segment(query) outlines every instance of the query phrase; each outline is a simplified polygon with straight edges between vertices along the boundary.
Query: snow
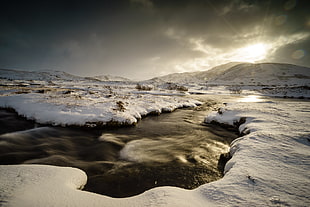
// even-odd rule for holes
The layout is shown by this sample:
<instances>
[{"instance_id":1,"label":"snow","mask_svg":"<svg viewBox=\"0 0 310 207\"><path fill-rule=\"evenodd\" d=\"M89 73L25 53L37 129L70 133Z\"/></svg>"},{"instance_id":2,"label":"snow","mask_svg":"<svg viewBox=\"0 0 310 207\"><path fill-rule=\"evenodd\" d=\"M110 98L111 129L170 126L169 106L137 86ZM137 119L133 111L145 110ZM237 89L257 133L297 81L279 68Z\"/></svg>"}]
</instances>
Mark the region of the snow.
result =
<instances>
[{"instance_id":1,"label":"snow","mask_svg":"<svg viewBox=\"0 0 310 207\"><path fill-rule=\"evenodd\" d=\"M189 83L198 83L208 85L210 86L215 85L217 86L222 85L227 85L264 86L262 85L269 86L273 85L280 86L291 85L300 86L309 85L310 81L310 68L287 64L273 63L263 63L257 64L232 62L234 63L230 63L218 66L206 71L183 73L177 73L155 78L148 81L158 82Z\"/></svg>"},{"instance_id":2,"label":"snow","mask_svg":"<svg viewBox=\"0 0 310 207\"><path fill-rule=\"evenodd\" d=\"M209 81L210 82L231 85L231 84L256 85L292 85L296 84L300 86L306 85L310 83L310 69L306 67L299 66L286 64L266 63L257 64L246 63L240 64L230 68L230 69L225 71L224 73Z\"/></svg>"},{"instance_id":3,"label":"snow","mask_svg":"<svg viewBox=\"0 0 310 207\"><path fill-rule=\"evenodd\" d=\"M187 107L193 107L201 104L199 101L179 96L185 94L173 93L170 91L166 91L147 93L142 93L138 91L131 85L128 86L114 83L102 83L96 86L92 81L91 83L82 81L73 85L63 82L59 82L53 86L47 85L41 85L37 87L13 87L6 85L6 90L2 91L0 98L0 107L7 108L12 108L20 115L42 124L48 124L66 126L72 126L70 125L91 127L102 126L111 124L124 125L135 125L139 119L149 114L159 114L163 112L170 112L178 108Z\"/></svg>"},{"instance_id":4,"label":"snow","mask_svg":"<svg viewBox=\"0 0 310 207\"><path fill-rule=\"evenodd\" d=\"M188 205L202 206L195 194L189 200L185 200L182 204L175 198L180 199L188 194L192 194L193 192L173 187L169 187L159 188L146 192L141 195L130 198L117 199L79 190L86 182L87 177L83 171L74 168L38 165L2 165L0 173L1 177L7 179L1 179L0 191L1 193L1 204L4 206L22 206L26 207L45 206L102 206L116 207L119 206L165 206L169 205L176 206L190 206Z\"/></svg>"},{"instance_id":5,"label":"snow","mask_svg":"<svg viewBox=\"0 0 310 207\"><path fill-rule=\"evenodd\" d=\"M3 78L15 80L45 80L43 81L50 80L69 80L71 81L76 80L80 80L83 78L76 76L72 75L62 71L54 71L50 70L40 71L39 72L35 71L24 71L16 70L0 69L0 77Z\"/></svg>"},{"instance_id":6,"label":"snow","mask_svg":"<svg viewBox=\"0 0 310 207\"><path fill-rule=\"evenodd\" d=\"M309 206L309 196L306 192L310 191L310 177L309 173L310 167L310 144L309 140L310 136L310 118L309 114L310 106L308 101L300 102L283 100L276 102L267 100L253 103L243 102L231 103L219 112L214 112L206 118L206 122L216 121L221 123L232 124L237 121L242 117L246 117L246 122L239 127L239 131L249 133L246 135L237 139L232 143L230 152L233 158L227 163L225 169L226 173L224 178L221 182L230 181L230 188L237 187L239 199L233 202L247 203L250 206L264 205L301 206Z\"/></svg>"},{"instance_id":7,"label":"snow","mask_svg":"<svg viewBox=\"0 0 310 207\"><path fill-rule=\"evenodd\" d=\"M206 117L206 122L215 121L231 124L242 117L246 117L246 122L239 127L240 132L246 130L247 134L237 139L232 143L230 151L232 158L225 167L225 176L221 180L203 185L193 190L188 190L172 187L165 187L155 188L137 196L127 198L117 199L78 190L82 186L86 183L86 175L79 169L38 165L22 165L0 166L0 173L1 179L0 186L2 203L6 206L310 206L309 196L310 184L310 148L310 127L310 118L309 114L310 106L308 101L257 99L257 102L246 102L240 99L235 101L231 101L218 112L213 112ZM110 139L108 134L102 139Z\"/></svg>"},{"instance_id":8,"label":"snow","mask_svg":"<svg viewBox=\"0 0 310 207\"><path fill-rule=\"evenodd\" d=\"M1 97L1 107L8 107L13 108L21 115L30 119L32 119L39 123L46 124L60 125L65 126L70 125L87 126L88 122L93 124L102 123L103 125L109 122L114 121L130 125L134 124L142 116L155 111L161 114L162 108L171 107L171 110L184 105L173 99L167 100L166 98L167 103L160 100L152 99L152 102L147 102L150 101L146 98L140 102L139 99L131 100L127 100L126 111L119 111L117 108L117 99L107 100L104 98L77 100L73 98L69 98L57 96L52 99L48 96L37 94L21 94L13 96L7 96Z\"/></svg>"},{"instance_id":9,"label":"snow","mask_svg":"<svg viewBox=\"0 0 310 207\"><path fill-rule=\"evenodd\" d=\"M246 97L236 95L225 100L226 104L218 110L206 115L205 122L215 122L234 125L241 119L245 121L239 127L239 131L243 136L233 141L230 150L232 157L225 166L225 176L220 180L203 185L193 190L186 190L174 187L160 187L149 190L142 194L127 198L112 198L80 190L87 181L87 176L83 171L73 168L42 165L0 165L0 204L4 206L138 206L266 206L310 206L310 114L310 107L309 100L269 98L261 95L276 96L310 97L309 90L309 68L287 65L267 64L263 65L249 64L238 64L231 67L220 69L221 77L212 76L212 80L218 80L211 91L209 86L185 82L177 83L190 89L188 93L216 94L218 96L232 93L229 89L221 84L230 84L234 81L250 80L242 90ZM103 125L114 122L120 124L133 124L146 115L152 113L158 114L178 108L198 105L201 103L193 99L187 93L159 87L165 85L161 80L157 84L153 79L154 88L150 91L140 91L135 88L136 82L104 82L57 73L59 75L38 76L24 72L18 73L6 72L6 79L1 79L0 107L9 107L15 109L19 114L37 122L63 126L74 125L93 127ZM121 155L126 159L139 159L132 149L139 148L139 143L131 142L122 151ZM271 91L266 91L265 86L251 85L253 81L249 77L246 68L256 74L259 80L270 81L269 87ZM118 138L105 133L99 140L114 142L119 142ZM283 87L280 91L274 90L281 88L272 86L271 83ZM277 71L282 71L280 79ZM245 74L242 79L240 72ZM293 90L297 86L297 91Z\"/></svg>"},{"instance_id":10,"label":"snow","mask_svg":"<svg viewBox=\"0 0 310 207\"><path fill-rule=\"evenodd\" d=\"M98 76L90 77L87 79L91 79L99 81L130 81L129 79L117 76L105 75L101 75L103 76Z\"/></svg>"},{"instance_id":11,"label":"snow","mask_svg":"<svg viewBox=\"0 0 310 207\"><path fill-rule=\"evenodd\" d=\"M178 73L168 75L154 78L143 82L145 84L153 85L153 88L166 89L171 85L175 84L180 88L186 88L188 89L187 93L194 94L254 94L252 93L275 97L302 98L310 98L310 68L295 65L274 63L262 63L258 64L233 62L215 67L209 70L196 72Z\"/></svg>"}]
</instances>

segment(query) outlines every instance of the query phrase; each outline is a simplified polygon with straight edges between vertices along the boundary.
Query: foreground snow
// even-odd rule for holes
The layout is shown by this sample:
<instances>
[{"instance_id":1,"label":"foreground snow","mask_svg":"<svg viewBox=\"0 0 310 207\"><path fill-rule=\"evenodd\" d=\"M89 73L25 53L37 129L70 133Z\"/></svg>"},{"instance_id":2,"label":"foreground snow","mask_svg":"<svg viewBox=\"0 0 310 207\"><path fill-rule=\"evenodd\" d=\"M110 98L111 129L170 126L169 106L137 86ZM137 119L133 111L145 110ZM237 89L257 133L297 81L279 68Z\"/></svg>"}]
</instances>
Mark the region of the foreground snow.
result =
<instances>
[{"instance_id":1,"label":"foreground snow","mask_svg":"<svg viewBox=\"0 0 310 207\"><path fill-rule=\"evenodd\" d=\"M225 199L230 202L231 206L234 202L254 206L309 206L310 202L308 193L310 189L310 147L310 105L309 101L302 102L281 100L277 101L263 101L255 103L242 102L229 104L218 112L214 112L207 117L205 121L208 122L214 121L231 125L239 121L241 117L246 117L246 122L239 127L239 131L248 134L232 142L230 151L232 158L227 164L225 168L226 173L224 179L218 183L223 183L220 190L227 194ZM213 191L208 188L205 188L207 194Z\"/></svg>"},{"instance_id":2,"label":"foreground snow","mask_svg":"<svg viewBox=\"0 0 310 207\"><path fill-rule=\"evenodd\" d=\"M247 134L233 142L230 151L232 158L226 165L224 178L218 181L203 185L194 190L188 190L172 187L163 187L152 189L138 196L127 198L117 199L78 190L86 183L86 174L77 169L37 165L24 165L0 166L0 181L1 204L8 206L179 206L285 206L310 206L310 175L310 141L310 130L309 102L283 100L275 101L262 100L258 102L232 102L218 112L213 112L206 118L206 122L216 121L221 123L232 124L242 117L246 117L246 122L239 127L239 131Z\"/></svg>"}]
</instances>

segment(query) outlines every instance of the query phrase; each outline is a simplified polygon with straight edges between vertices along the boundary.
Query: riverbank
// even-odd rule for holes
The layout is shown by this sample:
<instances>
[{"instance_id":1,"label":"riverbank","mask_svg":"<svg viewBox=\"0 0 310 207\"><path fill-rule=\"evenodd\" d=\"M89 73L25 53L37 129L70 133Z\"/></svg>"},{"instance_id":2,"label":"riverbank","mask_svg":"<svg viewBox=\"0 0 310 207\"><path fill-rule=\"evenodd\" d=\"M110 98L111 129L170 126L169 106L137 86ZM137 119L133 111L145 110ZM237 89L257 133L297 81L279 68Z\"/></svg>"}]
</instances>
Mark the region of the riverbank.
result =
<instances>
[{"instance_id":1,"label":"riverbank","mask_svg":"<svg viewBox=\"0 0 310 207\"><path fill-rule=\"evenodd\" d=\"M229 101L220 113L216 112L209 115L207 119L229 124L245 116L246 122L239 127L240 132L246 130L247 134L232 143L230 151L232 158L226 165L224 177L217 181L202 185L194 190L185 190L180 188L170 187L155 188L137 196L120 199L113 199L109 197L78 190L86 183L86 177L83 172L75 169L32 165L0 166L1 180L2 203L8 206L40 206L44 205L67 206L166 206L298 206L309 206L309 173L310 168L309 151L310 144L309 139L310 131L309 102L297 100L261 99L253 102Z\"/></svg>"},{"instance_id":2,"label":"riverbank","mask_svg":"<svg viewBox=\"0 0 310 207\"><path fill-rule=\"evenodd\" d=\"M171 113L162 114L158 116L145 116L135 127L90 129L73 127L58 127L37 125L35 129L31 124L27 130L11 132L11 128L6 128L7 133L0 136L0 164L43 164L79 168L86 172L88 179L85 190L115 197L126 197L136 195L155 187L164 186L174 186L192 190L203 184L220 179L222 174L218 167L218 161L221 154L228 151L230 142L238 136L234 131L230 132L221 127L202 124L203 117L217 106L218 102L214 101L209 98L205 98L201 100L204 104L194 108L180 109ZM0 110L7 115L6 122L7 126L13 126L28 122L27 120L19 117L12 111Z\"/></svg>"}]
</instances>

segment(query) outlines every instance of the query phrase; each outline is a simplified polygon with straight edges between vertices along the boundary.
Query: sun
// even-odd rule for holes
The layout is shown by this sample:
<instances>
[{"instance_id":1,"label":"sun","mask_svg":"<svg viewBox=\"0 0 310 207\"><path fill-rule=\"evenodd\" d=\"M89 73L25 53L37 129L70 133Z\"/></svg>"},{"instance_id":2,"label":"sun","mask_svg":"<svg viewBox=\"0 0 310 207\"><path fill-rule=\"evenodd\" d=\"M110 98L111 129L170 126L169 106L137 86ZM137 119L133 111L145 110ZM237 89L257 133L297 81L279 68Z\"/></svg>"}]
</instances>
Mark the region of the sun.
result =
<instances>
[{"instance_id":1,"label":"sun","mask_svg":"<svg viewBox=\"0 0 310 207\"><path fill-rule=\"evenodd\" d=\"M255 44L249 45L240 49L239 49L237 53L239 57L243 59L244 61L253 62L259 61L265 59L267 54L267 45L262 43L259 43Z\"/></svg>"},{"instance_id":2,"label":"sun","mask_svg":"<svg viewBox=\"0 0 310 207\"><path fill-rule=\"evenodd\" d=\"M263 58L266 56L266 46L264 44L260 43L258 44L250 45L244 48L244 52L246 52L246 54L250 57L254 59L258 59Z\"/></svg>"},{"instance_id":3,"label":"sun","mask_svg":"<svg viewBox=\"0 0 310 207\"><path fill-rule=\"evenodd\" d=\"M230 61L249 62L253 63L264 60L266 59L268 54L272 49L271 45L270 44L259 42L261 43L257 43L245 45L245 46L234 50L230 53L226 54L227 59Z\"/></svg>"}]
</instances>

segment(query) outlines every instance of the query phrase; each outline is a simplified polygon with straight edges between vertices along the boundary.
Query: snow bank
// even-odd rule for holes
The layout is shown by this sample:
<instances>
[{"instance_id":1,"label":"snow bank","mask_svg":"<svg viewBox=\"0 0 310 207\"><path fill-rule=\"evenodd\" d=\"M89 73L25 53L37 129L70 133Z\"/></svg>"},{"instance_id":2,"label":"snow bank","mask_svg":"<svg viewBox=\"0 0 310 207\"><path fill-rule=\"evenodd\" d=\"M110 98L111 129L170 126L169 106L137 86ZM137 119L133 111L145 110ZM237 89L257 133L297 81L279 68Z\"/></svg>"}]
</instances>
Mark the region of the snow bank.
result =
<instances>
[{"instance_id":1,"label":"snow bank","mask_svg":"<svg viewBox=\"0 0 310 207\"><path fill-rule=\"evenodd\" d=\"M173 187L167 187L154 189L136 197L119 199L112 198L92 193L79 190L86 182L86 176L84 172L78 169L65 167L48 166L40 165L0 165L0 174L1 178L0 187L0 201L3 206L21 206L25 207L48 206L76 206L108 207L125 206L188 206L192 205L197 206L204 206L193 192ZM184 198L185 196L189 198L180 203L180 199Z\"/></svg>"},{"instance_id":2,"label":"snow bank","mask_svg":"<svg viewBox=\"0 0 310 207\"><path fill-rule=\"evenodd\" d=\"M310 141L310 118L309 114L310 110L309 102L285 101L265 101L249 103L243 102L230 103L219 112L214 112L206 118L206 122L215 121L230 124L242 117L246 117L246 122L240 126L239 131L246 130L250 133L237 139L232 143L230 152L233 158L226 164L224 178L215 182L205 184L194 190L188 190L172 187L163 187L151 189L140 195L128 198L117 199L78 190L86 181L86 176L82 171L72 168L32 165L26 165L0 166L0 180L1 203L5 206L127 206L204 206L310 206L310 200L309 192L310 188Z\"/></svg>"},{"instance_id":3,"label":"snow bank","mask_svg":"<svg viewBox=\"0 0 310 207\"><path fill-rule=\"evenodd\" d=\"M76 196L77 189L81 188L86 184L87 178L86 174L81 170L73 168L59 168L50 166L38 165L9 165L7 166L0 166L1 170L0 171L1 178L6 178L1 180L0 190L1 194L1 204L6 204L10 206L46 206L47 203L65 203L71 200L76 204L74 197Z\"/></svg>"},{"instance_id":4,"label":"snow bank","mask_svg":"<svg viewBox=\"0 0 310 207\"><path fill-rule=\"evenodd\" d=\"M310 202L308 193L310 189L310 152L309 150L310 144L309 140L310 136L310 118L309 114L310 108L309 102L285 101L282 100L278 102L266 101L254 103L248 103L242 102L230 104L219 112L214 112L207 117L205 121L208 122L215 121L220 123L231 124L237 121L242 117L246 117L246 122L239 126L239 131L248 133L248 134L235 140L232 144L230 152L233 158L226 164L225 171L225 178L215 184L211 184L209 188L201 187L202 192L209 196L219 190L225 193L226 197L221 197L230 205L267 206L309 206Z\"/></svg>"},{"instance_id":5,"label":"snow bank","mask_svg":"<svg viewBox=\"0 0 310 207\"><path fill-rule=\"evenodd\" d=\"M0 107L11 108L15 109L18 114L30 119L34 120L39 123L66 126L72 125L79 126L94 127L108 125L133 125L144 116L151 114L159 114L163 112L170 112L178 108L196 106L201 104L199 101L184 97L187 94L176 91L169 90L153 91L141 91L137 90L135 82L100 81L100 77L94 78L84 78L71 75L64 72L56 71L34 72L24 71L4 70L0 69ZM105 80L112 77L105 76Z\"/></svg>"},{"instance_id":6,"label":"snow bank","mask_svg":"<svg viewBox=\"0 0 310 207\"><path fill-rule=\"evenodd\" d=\"M196 106L200 104L200 102L195 100L174 96L167 96L139 95L129 93L125 96L117 95L110 97L96 94L94 95L87 94L82 90L71 94L64 94L59 92L47 93L10 94L5 96L0 96L0 107L15 109L18 114L42 124L48 124L66 126L71 125L93 127L107 125L133 125L143 116L150 114L159 114L163 112L170 112L178 108Z\"/></svg>"}]
</instances>

